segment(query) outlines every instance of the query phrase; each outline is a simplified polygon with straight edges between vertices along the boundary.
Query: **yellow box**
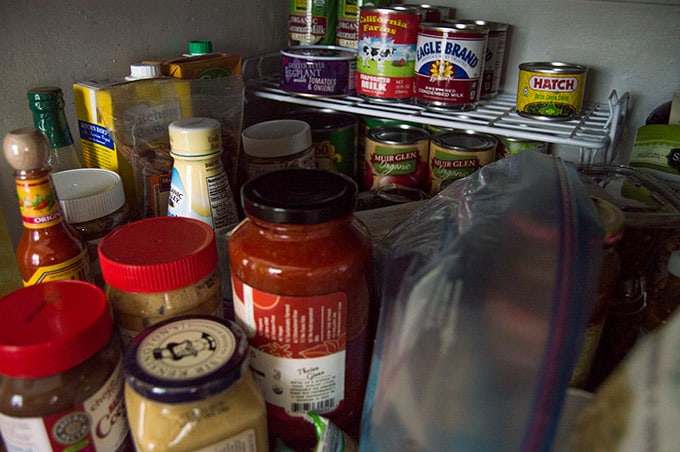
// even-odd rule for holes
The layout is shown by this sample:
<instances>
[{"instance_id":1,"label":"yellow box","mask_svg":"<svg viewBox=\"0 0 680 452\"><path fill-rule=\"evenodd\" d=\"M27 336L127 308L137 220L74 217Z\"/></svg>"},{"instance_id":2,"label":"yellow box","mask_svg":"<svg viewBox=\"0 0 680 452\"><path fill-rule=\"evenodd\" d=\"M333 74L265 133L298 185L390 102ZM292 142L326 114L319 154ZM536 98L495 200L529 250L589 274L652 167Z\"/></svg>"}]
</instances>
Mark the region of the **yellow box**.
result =
<instances>
[{"instance_id":1,"label":"yellow box","mask_svg":"<svg viewBox=\"0 0 680 452\"><path fill-rule=\"evenodd\" d=\"M120 174L123 180L127 201L135 218L166 215L172 165L172 160L169 154L169 142L167 126L174 120L191 116L191 96L188 82L167 77L132 81L120 80L86 81L78 82L73 85L78 126L83 158L86 166L112 170Z\"/></svg>"},{"instance_id":2,"label":"yellow box","mask_svg":"<svg viewBox=\"0 0 680 452\"><path fill-rule=\"evenodd\" d=\"M180 79L215 78L222 77L237 76L241 76L241 70L242 60L240 56L223 53L210 53L210 54L182 57L166 61L162 65L163 74L169 76Z\"/></svg>"}]
</instances>

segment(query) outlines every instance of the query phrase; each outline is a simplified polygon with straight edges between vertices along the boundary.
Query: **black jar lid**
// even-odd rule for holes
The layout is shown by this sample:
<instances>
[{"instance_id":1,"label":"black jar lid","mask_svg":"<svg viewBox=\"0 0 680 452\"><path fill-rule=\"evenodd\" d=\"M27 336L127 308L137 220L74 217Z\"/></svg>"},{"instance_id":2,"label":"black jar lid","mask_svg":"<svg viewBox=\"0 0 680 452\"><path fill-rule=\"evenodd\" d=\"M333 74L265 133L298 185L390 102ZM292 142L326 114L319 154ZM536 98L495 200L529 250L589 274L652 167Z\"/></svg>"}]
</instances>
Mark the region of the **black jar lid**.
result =
<instances>
[{"instance_id":1,"label":"black jar lid","mask_svg":"<svg viewBox=\"0 0 680 452\"><path fill-rule=\"evenodd\" d=\"M308 225L319 224L349 215L354 211L358 188L353 180L342 174L324 170L295 168L279 170L263 174L252 179L245 183L241 192L242 203L245 213L250 216L270 223L281 224Z\"/></svg>"}]
</instances>

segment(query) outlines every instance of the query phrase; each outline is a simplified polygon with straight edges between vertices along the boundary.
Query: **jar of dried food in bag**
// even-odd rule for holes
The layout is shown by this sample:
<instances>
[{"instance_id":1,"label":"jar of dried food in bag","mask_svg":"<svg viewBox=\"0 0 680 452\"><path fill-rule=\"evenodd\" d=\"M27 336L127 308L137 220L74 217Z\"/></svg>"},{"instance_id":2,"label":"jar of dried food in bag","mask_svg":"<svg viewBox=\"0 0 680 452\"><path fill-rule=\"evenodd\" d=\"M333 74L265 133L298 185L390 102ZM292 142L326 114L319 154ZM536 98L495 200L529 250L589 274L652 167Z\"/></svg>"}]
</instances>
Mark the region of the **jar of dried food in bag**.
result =
<instances>
[{"instance_id":1,"label":"jar of dried food in bag","mask_svg":"<svg viewBox=\"0 0 680 452\"><path fill-rule=\"evenodd\" d=\"M107 452L129 450L131 446L124 405L121 343L113 328L109 308L102 290L90 283L72 280L58 280L19 289L0 299L0 429L8 450L59 451L86 450Z\"/></svg>"},{"instance_id":2,"label":"jar of dried food in bag","mask_svg":"<svg viewBox=\"0 0 680 452\"><path fill-rule=\"evenodd\" d=\"M242 188L242 202L246 218L233 232L229 241L229 252L236 319L248 334L251 350L251 367L267 403L270 444L279 439L295 450L310 450L316 441L313 426L303 418L310 410L327 417L341 429L357 439L364 395L369 368L375 309L371 309L372 278L371 247L368 230L353 216L357 186L348 176L323 170L305 169L289 169L266 173L247 182Z\"/></svg>"},{"instance_id":3,"label":"jar of dried food in bag","mask_svg":"<svg viewBox=\"0 0 680 452\"><path fill-rule=\"evenodd\" d=\"M163 450L182 451L209 451L229 450L249 452L268 452L268 447L265 402L248 366L248 343L245 334L234 322L209 316L181 316L153 325L135 338L126 353L124 362L125 386L125 399L131 432L137 449L142 452Z\"/></svg>"},{"instance_id":4,"label":"jar of dried food in bag","mask_svg":"<svg viewBox=\"0 0 680 452\"><path fill-rule=\"evenodd\" d=\"M221 289L221 278L218 267L215 235L211 226L199 220L182 217L152 217L127 224L110 233L100 242L99 249L100 264L105 282L105 292L113 311L114 320L126 347L135 335L148 327L165 319L187 314L204 314L224 317Z\"/></svg>"}]
</instances>

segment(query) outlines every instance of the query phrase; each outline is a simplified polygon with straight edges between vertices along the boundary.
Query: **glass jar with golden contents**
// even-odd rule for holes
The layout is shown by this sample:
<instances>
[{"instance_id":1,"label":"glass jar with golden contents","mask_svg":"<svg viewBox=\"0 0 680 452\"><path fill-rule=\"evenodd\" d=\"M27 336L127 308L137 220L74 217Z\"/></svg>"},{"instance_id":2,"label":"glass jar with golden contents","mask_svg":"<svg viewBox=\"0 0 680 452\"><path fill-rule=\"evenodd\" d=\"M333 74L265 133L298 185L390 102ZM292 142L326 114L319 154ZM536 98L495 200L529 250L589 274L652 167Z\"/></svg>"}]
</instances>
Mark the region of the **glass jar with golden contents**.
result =
<instances>
[{"instance_id":1,"label":"glass jar with golden contents","mask_svg":"<svg viewBox=\"0 0 680 452\"><path fill-rule=\"evenodd\" d=\"M153 451L205 451L236 450L246 452L268 452L265 403L248 366L248 343L244 333L234 322L209 316L181 316L153 325L135 338L126 353L124 363L126 408L135 445L140 452Z\"/></svg>"}]
</instances>

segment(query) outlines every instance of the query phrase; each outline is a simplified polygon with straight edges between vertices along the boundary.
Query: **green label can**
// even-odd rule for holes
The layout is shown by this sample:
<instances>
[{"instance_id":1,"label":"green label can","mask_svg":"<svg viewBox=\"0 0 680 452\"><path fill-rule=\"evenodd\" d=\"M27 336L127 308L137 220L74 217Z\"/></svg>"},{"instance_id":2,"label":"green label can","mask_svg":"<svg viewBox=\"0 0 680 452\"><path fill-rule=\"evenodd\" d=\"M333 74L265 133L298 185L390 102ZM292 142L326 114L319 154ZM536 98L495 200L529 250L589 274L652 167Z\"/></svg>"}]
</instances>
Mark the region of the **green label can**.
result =
<instances>
[{"instance_id":1,"label":"green label can","mask_svg":"<svg viewBox=\"0 0 680 452\"><path fill-rule=\"evenodd\" d=\"M337 8L338 4L337 0L290 0L288 27L289 41L289 45L293 46L300 45L334 45L336 40Z\"/></svg>"}]
</instances>

